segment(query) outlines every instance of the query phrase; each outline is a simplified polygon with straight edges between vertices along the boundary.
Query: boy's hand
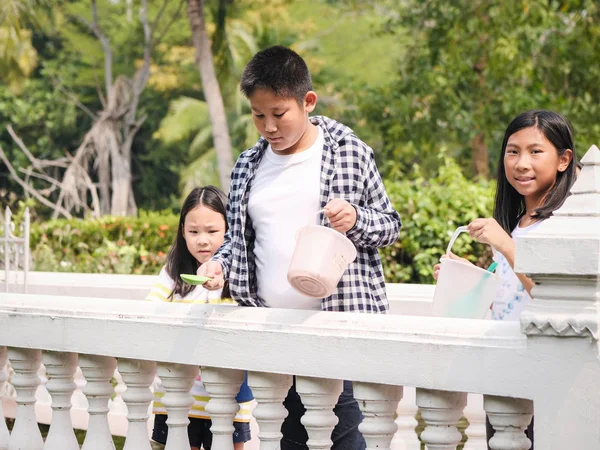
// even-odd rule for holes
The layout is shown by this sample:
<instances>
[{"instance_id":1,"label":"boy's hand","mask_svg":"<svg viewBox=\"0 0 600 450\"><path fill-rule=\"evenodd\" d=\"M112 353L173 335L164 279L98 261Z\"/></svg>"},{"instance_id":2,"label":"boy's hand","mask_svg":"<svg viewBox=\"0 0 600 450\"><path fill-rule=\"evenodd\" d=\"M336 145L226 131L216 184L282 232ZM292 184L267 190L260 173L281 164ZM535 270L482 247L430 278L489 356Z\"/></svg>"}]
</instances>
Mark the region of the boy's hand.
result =
<instances>
[{"instance_id":1,"label":"boy's hand","mask_svg":"<svg viewBox=\"0 0 600 450\"><path fill-rule=\"evenodd\" d=\"M202 276L213 278L202 285L202 286L211 291L216 290L223 288L224 284L224 279L223 274L222 267L220 263L216 261L208 261L199 267L197 271L197 275Z\"/></svg>"},{"instance_id":2,"label":"boy's hand","mask_svg":"<svg viewBox=\"0 0 600 450\"><path fill-rule=\"evenodd\" d=\"M514 245L511 237L498 223L494 218L480 218L475 220L468 225L468 230L471 237L480 243L487 244L493 247L503 254L506 255L510 247Z\"/></svg>"},{"instance_id":3,"label":"boy's hand","mask_svg":"<svg viewBox=\"0 0 600 450\"><path fill-rule=\"evenodd\" d=\"M324 209L324 214L329 220L333 228L338 232L345 233L353 228L357 220L357 213L355 208L350 203L345 200L337 198L338 199L333 199L328 202Z\"/></svg>"}]
</instances>

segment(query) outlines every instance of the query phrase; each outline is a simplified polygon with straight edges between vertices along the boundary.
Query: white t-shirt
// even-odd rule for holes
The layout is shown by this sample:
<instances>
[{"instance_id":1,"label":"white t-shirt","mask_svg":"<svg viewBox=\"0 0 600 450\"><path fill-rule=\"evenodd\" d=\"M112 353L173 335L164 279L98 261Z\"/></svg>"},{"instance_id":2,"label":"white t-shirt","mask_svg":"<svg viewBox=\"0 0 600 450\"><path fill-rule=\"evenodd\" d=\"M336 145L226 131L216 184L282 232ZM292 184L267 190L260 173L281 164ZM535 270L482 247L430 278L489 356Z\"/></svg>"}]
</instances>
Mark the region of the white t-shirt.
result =
<instances>
[{"instance_id":1,"label":"white t-shirt","mask_svg":"<svg viewBox=\"0 0 600 450\"><path fill-rule=\"evenodd\" d=\"M492 320L498 320L517 321L525 307L532 299L520 281L505 257L500 253L498 253L494 259L499 263L495 273L500 277L502 281L492 305ZM537 227L543 222L541 220L523 228L517 226L512 233L512 238L523 236Z\"/></svg>"},{"instance_id":2,"label":"white t-shirt","mask_svg":"<svg viewBox=\"0 0 600 450\"><path fill-rule=\"evenodd\" d=\"M287 281L287 274L296 243L295 237L297 230L303 226L316 223L318 212L320 208L320 189L321 163L324 140L323 131L319 128L318 137L311 147L300 153L289 155L278 155L268 146L253 179L249 195L248 212L256 235L254 249L256 268L258 295L270 307L300 309L320 309L314 300L295 291Z\"/></svg>"}]
</instances>

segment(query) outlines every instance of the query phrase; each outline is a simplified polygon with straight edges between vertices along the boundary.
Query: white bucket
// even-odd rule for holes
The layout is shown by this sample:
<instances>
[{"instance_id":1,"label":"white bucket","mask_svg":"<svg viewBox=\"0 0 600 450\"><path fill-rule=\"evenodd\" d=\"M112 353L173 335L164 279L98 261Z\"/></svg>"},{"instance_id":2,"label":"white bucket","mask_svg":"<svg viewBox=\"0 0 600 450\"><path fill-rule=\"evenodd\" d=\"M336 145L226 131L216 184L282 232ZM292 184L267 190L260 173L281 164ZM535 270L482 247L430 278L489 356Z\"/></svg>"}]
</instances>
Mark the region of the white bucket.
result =
<instances>
[{"instance_id":1,"label":"white bucket","mask_svg":"<svg viewBox=\"0 0 600 450\"><path fill-rule=\"evenodd\" d=\"M299 229L296 235L296 245L287 276L288 281L293 288L304 295L317 299L326 298L334 293L339 282L348 265L356 259L357 253L353 243L344 235L328 227L317 225L309 225Z\"/></svg>"},{"instance_id":2,"label":"white bucket","mask_svg":"<svg viewBox=\"0 0 600 450\"><path fill-rule=\"evenodd\" d=\"M442 259L433 301L433 316L478 319L486 318L501 282L500 278L495 274L466 262L446 258ZM447 253L449 252L457 236L462 232L466 231L466 227L460 227L455 233L448 246Z\"/></svg>"}]
</instances>

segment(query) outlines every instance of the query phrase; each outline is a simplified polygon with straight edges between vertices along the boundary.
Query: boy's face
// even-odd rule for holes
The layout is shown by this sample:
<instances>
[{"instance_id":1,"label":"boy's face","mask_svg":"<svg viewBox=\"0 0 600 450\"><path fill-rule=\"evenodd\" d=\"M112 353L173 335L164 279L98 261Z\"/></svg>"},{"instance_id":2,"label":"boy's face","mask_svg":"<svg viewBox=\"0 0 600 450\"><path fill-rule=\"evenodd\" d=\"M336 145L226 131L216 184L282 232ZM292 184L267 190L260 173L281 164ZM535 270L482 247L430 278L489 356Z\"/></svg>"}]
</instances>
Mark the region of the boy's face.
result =
<instances>
[{"instance_id":1,"label":"boy's face","mask_svg":"<svg viewBox=\"0 0 600 450\"><path fill-rule=\"evenodd\" d=\"M308 114L313 111L316 105L317 94L310 90L305 96L301 105L296 99L282 97L268 89L256 89L249 99L252 110L254 123L258 131L269 143L274 152L283 155L298 153L307 149L314 141L313 133L307 133L311 125L308 119Z\"/></svg>"}]
</instances>

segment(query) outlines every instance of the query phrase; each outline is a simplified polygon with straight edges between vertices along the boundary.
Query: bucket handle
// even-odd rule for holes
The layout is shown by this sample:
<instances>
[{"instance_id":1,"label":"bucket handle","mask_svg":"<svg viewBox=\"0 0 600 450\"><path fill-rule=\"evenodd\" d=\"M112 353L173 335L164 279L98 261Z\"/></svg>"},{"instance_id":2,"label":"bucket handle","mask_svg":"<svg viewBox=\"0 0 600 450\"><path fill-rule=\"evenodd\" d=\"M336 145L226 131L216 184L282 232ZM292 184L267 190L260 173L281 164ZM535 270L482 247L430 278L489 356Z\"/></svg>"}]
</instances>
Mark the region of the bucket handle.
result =
<instances>
[{"instance_id":1,"label":"bucket handle","mask_svg":"<svg viewBox=\"0 0 600 450\"><path fill-rule=\"evenodd\" d=\"M449 254L451 251L452 247L459 236L461 234L464 232L468 232L468 227L466 226L459 226L455 231L451 238L446 250L445 254ZM493 256L495 259L497 251L494 246L490 246L492 250Z\"/></svg>"},{"instance_id":2,"label":"bucket handle","mask_svg":"<svg viewBox=\"0 0 600 450\"><path fill-rule=\"evenodd\" d=\"M329 220L329 219L324 213L324 209L321 209L317 211L316 216L316 225L320 225L319 216L322 212L323 214L325 219ZM345 235L345 233L340 232L340 234ZM336 229L335 231L337 231Z\"/></svg>"}]
</instances>

